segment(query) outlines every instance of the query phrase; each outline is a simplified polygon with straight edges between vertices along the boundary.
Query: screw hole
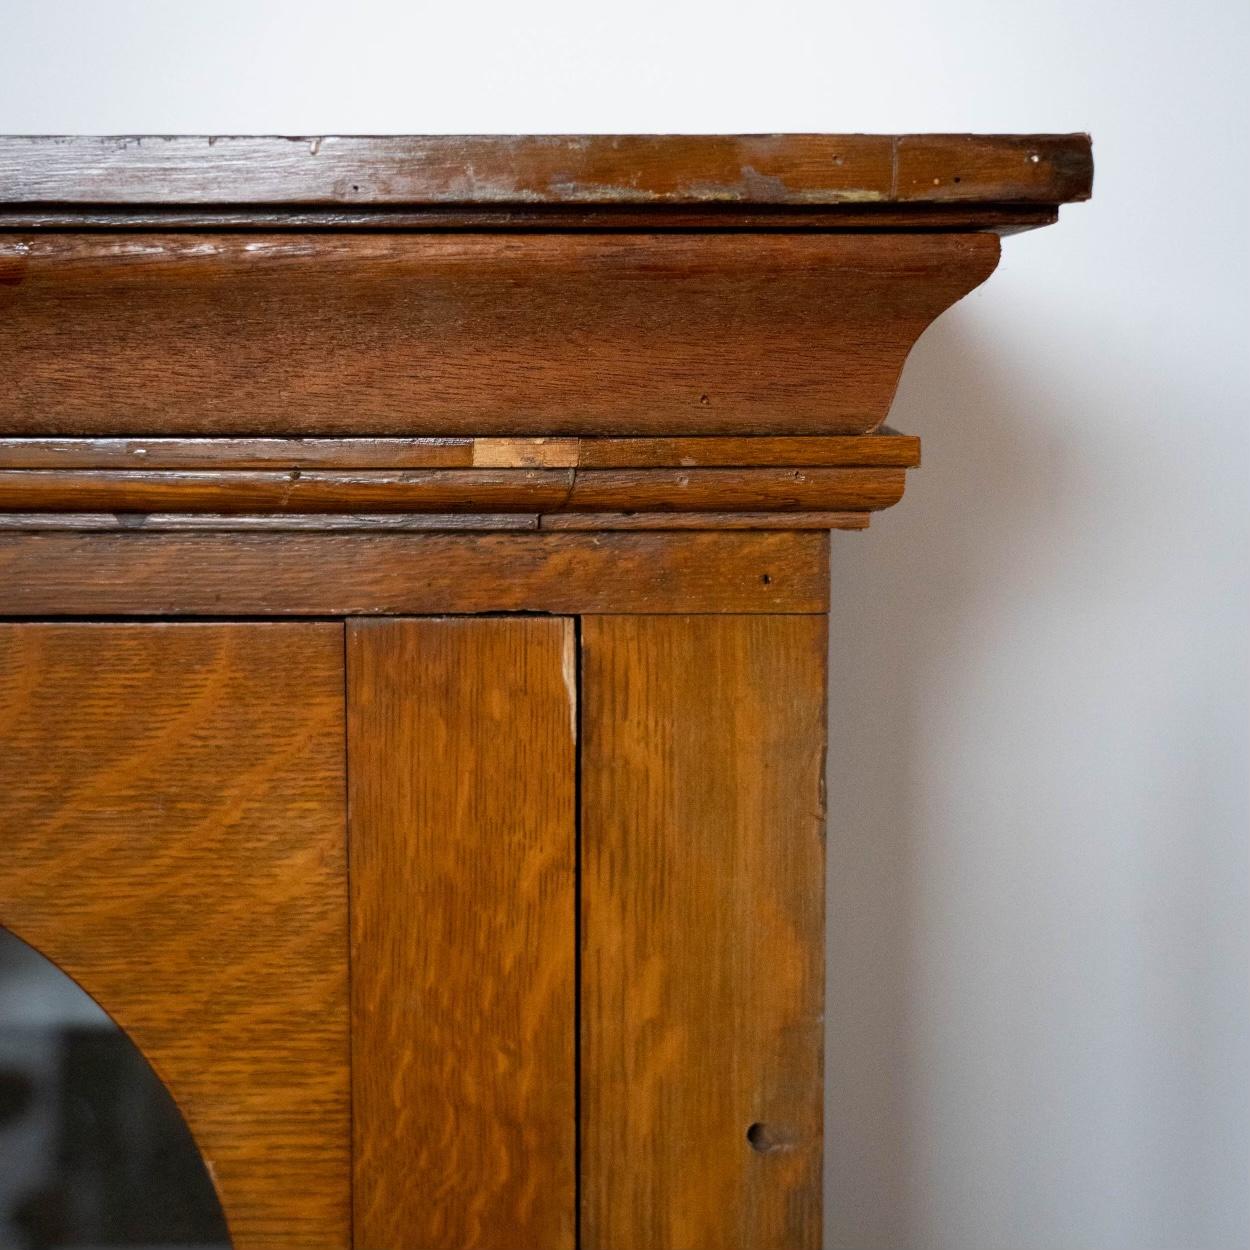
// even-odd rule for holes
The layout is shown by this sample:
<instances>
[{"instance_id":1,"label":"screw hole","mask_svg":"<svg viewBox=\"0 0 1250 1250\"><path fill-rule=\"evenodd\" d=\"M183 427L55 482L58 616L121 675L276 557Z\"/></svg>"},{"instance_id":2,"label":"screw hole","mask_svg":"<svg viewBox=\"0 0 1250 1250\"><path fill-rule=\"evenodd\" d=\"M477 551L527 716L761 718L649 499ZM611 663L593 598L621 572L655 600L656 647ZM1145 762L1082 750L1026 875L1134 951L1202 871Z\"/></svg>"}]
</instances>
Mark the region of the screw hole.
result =
<instances>
[{"instance_id":1,"label":"screw hole","mask_svg":"<svg viewBox=\"0 0 1250 1250\"><path fill-rule=\"evenodd\" d=\"M750 1125L746 1132L746 1139L752 1149L758 1153L766 1153L773 1149L775 1145L772 1141L765 1125L757 1122Z\"/></svg>"}]
</instances>

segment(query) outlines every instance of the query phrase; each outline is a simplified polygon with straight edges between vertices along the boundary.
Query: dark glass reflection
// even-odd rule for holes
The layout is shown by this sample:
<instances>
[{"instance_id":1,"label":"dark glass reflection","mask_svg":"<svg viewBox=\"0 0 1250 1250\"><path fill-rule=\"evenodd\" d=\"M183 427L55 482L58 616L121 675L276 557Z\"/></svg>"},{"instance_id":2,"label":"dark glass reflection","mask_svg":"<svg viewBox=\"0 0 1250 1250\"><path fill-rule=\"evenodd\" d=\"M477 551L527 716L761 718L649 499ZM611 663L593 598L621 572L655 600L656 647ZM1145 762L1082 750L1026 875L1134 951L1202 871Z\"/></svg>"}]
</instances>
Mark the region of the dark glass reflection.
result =
<instances>
[{"instance_id":1,"label":"dark glass reflection","mask_svg":"<svg viewBox=\"0 0 1250 1250\"><path fill-rule=\"evenodd\" d=\"M218 1201L196 1147L172 1098L135 1047L83 990L31 948L0 927L0 1246L7 1250L109 1250L114 1247L179 1250L195 1246L228 1250L229 1240Z\"/></svg>"}]
</instances>

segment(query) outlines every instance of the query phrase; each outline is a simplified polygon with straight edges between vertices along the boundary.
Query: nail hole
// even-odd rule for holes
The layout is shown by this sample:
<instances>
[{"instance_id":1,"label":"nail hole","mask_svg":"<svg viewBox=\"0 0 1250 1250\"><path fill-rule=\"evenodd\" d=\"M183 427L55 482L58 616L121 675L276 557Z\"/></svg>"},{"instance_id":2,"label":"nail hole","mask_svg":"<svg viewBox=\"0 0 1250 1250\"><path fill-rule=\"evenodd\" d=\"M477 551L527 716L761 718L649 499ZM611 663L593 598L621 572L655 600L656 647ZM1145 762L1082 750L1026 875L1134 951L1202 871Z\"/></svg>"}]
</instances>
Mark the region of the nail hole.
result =
<instances>
[{"instance_id":1,"label":"nail hole","mask_svg":"<svg viewBox=\"0 0 1250 1250\"><path fill-rule=\"evenodd\" d=\"M771 574L765 573L761 575L761 582L765 585L770 585L772 582ZM753 1125L751 1129L755 1129L761 1127L758 1125Z\"/></svg>"},{"instance_id":2,"label":"nail hole","mask_svg":"<svg viewBox=\"0 0 1250 1250\"><path fill-rule=\"evenodd\" d=\"M705 394L700 395L699 403L704 406L706 406L710 404L709 395Z\"/></svg>"},{"instance_id":3,"label":"nail hole","mask_svg":"<svg viewBox=\"0 0 1250 1250\"><path fill-rule=\"evenodd\" d=\"M957 184L961 182L961 176L953 176L953 182Z\"/></svg>"}]
</instances>

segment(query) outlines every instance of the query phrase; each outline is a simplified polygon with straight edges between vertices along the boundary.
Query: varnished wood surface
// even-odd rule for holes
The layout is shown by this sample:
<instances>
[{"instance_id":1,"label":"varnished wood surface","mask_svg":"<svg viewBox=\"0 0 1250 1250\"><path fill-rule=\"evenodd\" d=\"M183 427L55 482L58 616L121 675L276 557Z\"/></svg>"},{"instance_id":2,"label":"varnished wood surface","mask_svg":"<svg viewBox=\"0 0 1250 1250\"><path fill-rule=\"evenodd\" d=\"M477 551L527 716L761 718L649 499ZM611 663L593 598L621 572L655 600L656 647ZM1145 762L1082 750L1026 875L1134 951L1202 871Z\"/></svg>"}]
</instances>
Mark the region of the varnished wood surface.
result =
<instances>
[{"instance_id":1,"label":"varnished wood surface","mask_svg":"<svg viewBox=\"0 0 1250 1250\"><path fill-rule=\"evenodd\" d=\"M343 436L730 435L863 434L884 420L906 355L925 326L994 270L1000 241L991 234L597 235L525 234L142 235L49 233L0 238L0 434L8 436L299 435Z\"/></svg>"},{"instance_id":2,"label":"varnished wood surface","mask_svg":"<svg viewBox=\"0 0 1250 1250\"><path fill-rule=\"evenodd\" d=\"M0 625L0 922L71 974L125 1028L178 1100L220 1193L235 1250L349 1250L350 1199L343 667L343 631L339 624Z\"/></svg>"},{"instance_id":3,"label":"varnished wood surface","mask_svg":"<svg viewBox=\"0 0 1250 1250\"><path fill-rule=\"evenodd\" d=\"M506 531L537 531L542 520L539 514L515 513L331 513L272 512L264 513L184 513L66 512L40 511L0 512L0 532L78 532L128 534L148 534L188 532L292 534L297 533L403 533ZM723 514L690 513L673 515L694 519L700 528L733 528L716 522ZM792 522L806 514L772 513L772 529L804 528ZM836 515L856 519L858 528L866 528L870 513L849 513ZM623 528L648 528L646 524L635 526L627 523ZM641 514L644 522L651 518Z\"/></svg>"},{"instance_id":4,"label":"varnished wood surface","mask_svg":"<svg viewBox=\"0 0 1250 1250\"><path fill-rule=\"evenodd\" d=\"M418 534L121 534L0 532L0 615L316 615L470 613L507 611L661 613L679 612L824 613L828 603L828 535L790 532Z\"/></svg>"},{"instance_id":5,"label":"varnished wood surface","mask_svg":"<svg viewBox=\"0 0 1250 1250\"><path fill-rule=\"evenodd\" d=\"M807 466L842 467L914 467L920 463L920 439L884 429L878 435L772 437L480 438L462 437L333 439L249 438L0 438L0 470L316 470L378 470L491 468L592 468L599 469L693 467L741 468Z\"/></svg>"},{"instance_id":6,"label":"varnished wood surface","mask_svg":"<svg viewBox=\"0 0 1250 1250\"><path fill-rule=\"evenodd\" d=\"M148 514L164 511L207 512L414 512L455 513L598 511L685 512L874 510L892 506L904 493L904 469L799 468L574 470L566 469L290 471L286 473L243 470L228 472L155 470L0 470L0 510L56 510L66 508Z\"/></svg>"},{"instance_id":7,"label":"varnished wood surface","mask_svg":"<svg viewBox=\"0 0 1250 1250\"><path fill-rule=\"evenodd\" d=\"M352 622L348 628L356 1249L366 1250L573 1250L575 1221L574 1011L576 663L572 620L489 619Z\"/></svg>"},{"instance_id":8,"label":"varnished wood surface","mask_svg":"<svg viewBox=\"0 0 1250 1250\"><path fill-rule=\"evenodd\" d=\"M0 202L47 204L207 205L575 206L595 210L616 206L739 207L887 206L896 201L942 201L954 185L964 197L986 202L1052 205L1088 197L1092 178L1089 137L1082 135L872 135L773 134L761 135L176 137L140 136L0 137Z\"/></svg>"},{"instance_id":9,"label":"varnished wood surface","mask_svg":"<svg viewBox=\"0 0 1250 1250\"><path fill-rule=\"evenodd\" d=\"M582 1151L583 1245L599 1250L815 1250L820 1240L825 631L823 618L590 617L583 621L582 898Z\"/></svg>"},{"instance_id":10,"label":"varnished wood surface","mask_svg":"<svg viewBox=\"0 0 1250 1250\"><path fill-rule=\"evenodd\" d=\"M717 513L713 512L670 512L632 512L624 513L570 512L539 517L539 528L545 531L625 531L750 530L787 531L802 530L860 530L868 528L871 512L818 512L806 511ZM0 515L0 529L4 518Z\"/></svg>"}]
</instances>

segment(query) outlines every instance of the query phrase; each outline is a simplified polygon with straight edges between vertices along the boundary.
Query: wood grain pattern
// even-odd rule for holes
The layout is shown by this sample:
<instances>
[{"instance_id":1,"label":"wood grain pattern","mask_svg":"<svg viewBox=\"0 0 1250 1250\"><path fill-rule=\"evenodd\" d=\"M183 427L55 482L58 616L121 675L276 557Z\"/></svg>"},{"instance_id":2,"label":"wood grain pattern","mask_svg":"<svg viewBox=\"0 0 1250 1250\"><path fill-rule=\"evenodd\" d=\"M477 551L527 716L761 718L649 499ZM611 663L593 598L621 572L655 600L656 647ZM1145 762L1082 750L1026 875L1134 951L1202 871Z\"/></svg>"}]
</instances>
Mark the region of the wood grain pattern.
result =
<instances>
[{"instance_id":1,"label":"wood grain pattern","mask_svg":"<svg viewBox=\"0 0 1250 1250\"><path fill-rule=\"evenodd\" d=\"M601 469L678 467L913 467L919 464L920 439L884 429L879 434L855 436L560 438L363 438L357 439L231 438L0 438L0 470L294 470L379 470L481 468L575 468Z\"/></svg>"},{"instance_id":2,"label":"wood grain pattern","mask_svg":"<svg viewBox=\"0 0 1250 1250\"><path fill-rule=\"evenodd\" d=\"M325 615L507 612L825 612L828 602L828 535L791 532L420 534L171 534L11 533L0 533L0 615Z\"/></svg>"},{"instance_id":3,"label":"wood grain pattern","mask_svg":"<svg viewBox=\"0 0 1250 1250\"><path fill-rule=\"evenodd\" d=\"M622 435L863 434L886 417L905 357L925 326L994 270L1000 241L989 234L511 234L141 235L69 233L3 237L0 255L0 434L42 436L261 435Z\"/></svg>"},{"instance_id":4,"label":"wood grain pattern","mask_svg":"<svg viewBox=\"0 0 1250 1250\"><path fill-rule=\"evenodd\" d=\"M860 530L868 528L872 514L868 512L816 512L806 511L718 513L714 512L672 512L584 513L565 513L541 516L538 520L540 530L561 532L574 531L614 532L619 531L758 530L779 531L812 530ZM0 514L0 529L4 517Z\"/></svg>"},{"instance_id":5,"label":"wood grain pattern","mask_svg":"<svg viewBox=\"0 0 1250 1250\"><path fill-rule=\"evenodd\" d=\"M572 1250L575 1221L574 1009L576 664L571 620L498 619L353 622L348 625L356 1250Z\"/></svg>"},{"instance_id":6,"label":"wood grain pattern","mask_svg":"<svg viewBox=\"0 0 1250 1250\"><path fill-rule=\"evenodd\" d=\"M407 533L497 531L534 531L540 527L540 515L529 513L332 513L271 512L267 513L183 513L67 512L41 511L0 512L0 531L43 532L67 531L124 534L150 534L192 532L229 534L241 532L278 534L303 533ZM771 514L786 517L786 522L772 528L796 528L788 522L796 514ZM860 528L867 525L869 513L846 514L863 519ZM723 528L710 523L699 528ZM714 514L684 514L691 516L706 515L714 519Z\"/></svg>"},{"instance_id":7,"label":"wood grain pattern","mask_svg":"<svg viewBox=\"0 0 1250 1250\"><path fill-rule=\"evenodd\" d=\"M0 510L83 510L150 514L164 511L199 512L387 513L480 513L588 511L712 511L875 510L891 506L904 494L904 470L888 468L711 468L590 470L562 469L293 471L285 473L244 470L227 472L152 470L0 470Z\"/></svg>"},{"instance_id":8,"label":"wood grain pattern","mask_svg":"<svg viewBox=\"0 0 1250 1250\"><path fill-rule=\"evenodd\" d=\"M0 921L78 980L131 1036L176 1097L217 1185L236 1250L348 1250L350 1220L343 664L342 626L327 624L181 625L30 625L0 625Z\"/></svg>"},{"instance_id":9,"label":"wood grain pattern","mask_svg":"<svg viewBox=\"0 0 1250 1250\"><path fill-rule=\"evenodd\" d=\"M0 509L62 509L78 506L85 510L151 513L165 510L191 512L384 512L479 513L556 510L565 505L573 485L571 469L421 470L292 471L287 473L240 470L227 472L155 470L0 470Z\"/></svg>"},{"instance_id":10,"label":"wood grain pattern","mask_svg":"<svg viewBox=\"0 0 1250 1250\"><path fill-rule=\"evenodd\" d=\"M822 618L589 617L583 622L582 1180L584 1245L595 1250L814 1250L819 1246L823 1011L823 798L825 630Z\"/></svg>"},{"instance_id":11,"label":"wood grain pattern","mask_svg":"<svg viewBox=\"0 0 1250 1250\"><path fill-rule=\"evenodd\" d=\"M798 206L885 203L902 197L942 199L905 177L918 145L929 145L924 157L931 166L941 152L958 149L955 171L972 166L980 172L979 193L987 201L1052 204L1088 197L1092 172L1089 138L1083 135L896 135L769 134L765 135L399 136L238 137L84 136L0 138L0 202L112 204L497 205L697 205ZM1037 157L1022 171L1019 156Z\"/></svg>"}]
</instances>

